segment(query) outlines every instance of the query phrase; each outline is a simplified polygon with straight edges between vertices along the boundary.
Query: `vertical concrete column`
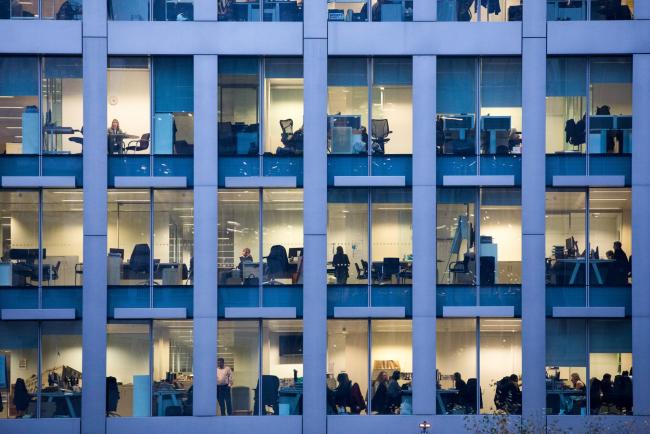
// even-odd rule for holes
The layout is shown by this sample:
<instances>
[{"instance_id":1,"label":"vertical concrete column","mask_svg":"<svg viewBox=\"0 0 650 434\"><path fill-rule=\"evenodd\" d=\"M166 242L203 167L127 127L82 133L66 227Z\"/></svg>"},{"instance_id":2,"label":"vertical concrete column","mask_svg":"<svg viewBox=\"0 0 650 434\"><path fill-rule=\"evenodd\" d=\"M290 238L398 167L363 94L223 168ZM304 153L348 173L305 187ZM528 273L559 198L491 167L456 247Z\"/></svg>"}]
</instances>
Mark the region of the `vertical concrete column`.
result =
<instances>
[{"instance_id":1,"label":"vertical concrete column","mask_svg":"<svg viewBox=\"0 0 650 434\"><path fill-rule=\"evenodd\" d=\"M84 214L83 225L83 252L84 276L83 280L82 361L83 380L81 429L84 434L104 434L105 428L106 329L107 311L107 272L106 268L107 236L107 152L106 147L107 37L83 36L83 124L84 128L83 169Z\"/></svg>"},{"instance_id":2,"label":"vertical concrete column","mask_svg":"<svg viewBox=\"0 0 650 434\"><path fill-rule=\"evenodd\" d=\"M531 422L544 425L546 401L545 396L546 390L544 374L545 362L545 195L545 92L546 72L546 38L523 38L522 72L523 138L522 171L522 347L523 414Z\"/></svg>"},{"instance_id":3,"label":"vertical concrete column","mask_svg":"<svg viewBox=\"0 0 650 434\"><path fill-rule=\"evenodd\" d=\"M413 197L413 277L412 294L413 316L413 414L435 414L436 390L435 374L436 370L436 240L436 141L435 119L436 111L436 56L413 56Z\"/></svg>"},{"instance_id":4,"label":"vertical concrete column","mask_svg":"<svg viewBox=\"0 0 650 434\"><path fill-rule=\"evenodd\" d=\"M323 38L327 38L327 29L328 15L327 0L312 0L303 2L303 33L305 39Z\"/></svg>"},{"instance_id":5,"label":"vertical concrete column","mask_svg":"<svg viewBox=\"0 0 650 434\"><path fill-rule=\"evenodd\" d=\"M413 21L437 21L437 0L413 0Z\"/></svg>"},{"instance_id":6,"label":"vertical concrete column","mask_svg":"<svg viewBox=\"0 0 650 434\"><path fill-rule=\"evenodd\" d=\"M216 416L216 363L218 311L217 302L217 222L218 154L217 133L218 59L216 55L195 55L194 60L194 243L193 269L194 301L193 398L194 403L193 410L194 416Z\"/></svg>"},{"instance_id":7,"label":"vertical concrete column","mask_svg":"<svg viewBox=\"0 0 650 434\"><path fill-rule=\"evenodd\" d=\"M650 328L650 292L648 286L650 279L650 252L647 248L650 244L650 183L650 149L648 145L650 138L650 80L650 54L634 54L633 59L633 132L632 155L632 264L633 275L632 282L632 333L634 380L634 415L650 416L650 391L647 386L650 382L650 340L647 335Z\"/></svg>"},{"instance_id":8,"label":"vertical concrete column","mask_svg":"<svg viewBox=\"0 0 650 434\"><path fill-rule=\"evenodd\" d=\"M646 1L637 1L634 5L634 19L642 19L646 20L650 19L650 2Z\"/></svg>"},{"instance_id":9,"label":"vertical concrete column","mask_svg":"<svg viewBox=\"0 0 650 434\"><path fill-rule=\"evenodd\" d=\"M194 21L217 21L218 15L218 6L216 1L212 0L193 0L194 16Z\"/></svg>"},{"instance_id":10,"label":"vertical concrete column","mask_svg":"<svg viewBox=\"0 0 650 434\"><path fill-rule=\"evenodd\" d=\"M327 186L327 145L326 141L327 97L327 38L304 39L304 129L305 133L304 160L304 260L303 299L304 341L308 343L304 349L303 361L304 366L303 425L303 434L323 434L327 433L326 418L326 389L325 384L327 337L327 282L326 278Z\"/></svg>"}]
</instances>

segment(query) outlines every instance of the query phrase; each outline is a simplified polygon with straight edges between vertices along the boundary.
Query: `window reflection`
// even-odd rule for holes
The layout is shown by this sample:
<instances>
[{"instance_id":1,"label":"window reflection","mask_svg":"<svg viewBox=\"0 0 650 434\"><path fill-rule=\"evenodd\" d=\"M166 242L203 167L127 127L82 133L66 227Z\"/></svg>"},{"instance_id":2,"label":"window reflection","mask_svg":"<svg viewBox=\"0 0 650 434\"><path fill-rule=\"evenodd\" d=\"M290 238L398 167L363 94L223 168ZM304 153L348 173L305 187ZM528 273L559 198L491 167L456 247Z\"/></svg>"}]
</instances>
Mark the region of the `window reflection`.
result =
<instances>
[{"instance_id":1,"label":"window reflection","mask_svg":"<svg viewBox=\"0 0 650 434\"><path fill-rule=\"evenodd\" d=\"M522 0L480 0L471 0L467 1L455 0L437 0L437 17L438 21L470 21L474 22L478 21L493 22L516 21L522 21L523 9Z\"/></svg>"},{"instance_id":2,"label":"window reflection","mask_svg":"<svg viewBox=\"0 0 650 434\"><path fill-rule=\"evenodd\" d=\"M303 17L303 0L282 1L268 0L218 0L218 20L221 21L290 21L302 21Z\"/></svg>"}]
</instances>

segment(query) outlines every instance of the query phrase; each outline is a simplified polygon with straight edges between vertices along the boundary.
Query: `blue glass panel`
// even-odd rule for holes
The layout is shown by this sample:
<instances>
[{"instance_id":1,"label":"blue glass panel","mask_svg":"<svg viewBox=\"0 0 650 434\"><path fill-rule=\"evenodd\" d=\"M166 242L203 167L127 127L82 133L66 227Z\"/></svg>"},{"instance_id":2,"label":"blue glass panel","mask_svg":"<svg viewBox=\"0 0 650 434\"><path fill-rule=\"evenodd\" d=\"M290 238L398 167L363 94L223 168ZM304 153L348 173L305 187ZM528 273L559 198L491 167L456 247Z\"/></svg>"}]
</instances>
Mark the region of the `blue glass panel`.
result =
<instances>
[{"instance_id":1,"label":"blue glass panel","mask_svg":"<svg viewBox=\"0 0 650 434\"><path fill-rule=\"evenodd\" d=\"M256 176L260 176L260 163L258 155L251 157L220 157L218 163L219 187L225 187L225 177Z\"/></svg>"},{"instance_id":2,"label":"blue glass panel","mask_svg":"<svg viewBox=\"0 0 650 434\"><path fill-rule=\"evenodd\" d=\"M303 62L302 58L296 57L280 57L276 58L270 57L265 60L265 78L303 78Z\"/></svg>"},{"instance_id":3,"label":"blue glass panel","mask_svg":"<svg viewBox=\"0 0 650 434\"><path fill-rule=\"evenodd\" d=\"M372 293L371 301L373 307L392 307L396 306L405 308L407 318L412 316L412 288L410 285L386 286L380 286L374 285L372 288Z\"/></svg>"},{"instance_id":4,"label":"blue glass panel","mask_svg":"<svg viewBox=\"0 0 650 434\"><path fill-rule=\"evenodd\" d=\"M50 155L46 156L43 156L43 176L75 176L75 185L78 187L82 187L83 183L83 159L81 155L69 155L61 156Z\"/></svg>"},{"instance_id":5,"label":"blue glass panel","mask_svg":"<svg viewBox=\"0 0 650 434\"><path fill-rule=\"evenodd\" d=\"M185 308L187 313L188 318L193 316L193 286L186 285L184 286L158 286L154 287L153 296L153 304L155 308Z\"/></svg>"},{"instance_id":6,"label":"blue glass panel","mask_svg":"<svg viewBox=\"0 0 650 434\"><path fill-rule=\"evenodd\" d=\"M368 82L367 59L364 57L351 57L347 58L328 58L328 86L367 86Z\"/></svg>"},{"instance_id":7,"label":"blue glass panel","mask_svg":"<svg viewBox=\"0 0 650 434\"><path fill-rule=\"evenodd\" d=\"M410 85L412 82L412 63L410 58L400 58L375 58L373 64L374 69L373 76L374 85Z\"/></svg>"},{"instance_id":8,"label":"blue glass panel","mask_svg":"<svg viewBox=\"0 0 650 434\"><path fill-rule=\"evenodd\" d=\"M302 157L280 156L275 156L265 155L263 158L263 176L295 176L297 179L297 184L299 187L303 185L303 161Z\"/></svg>"},{"instance_id":9,"label":"blue glass panel","mask_svg":"<svg viewBox=\"0 0 650 434\"><path fill-rule=\"evenodd\" d=\"M154 102L155 112L193 112L193 57L189 56L155 56L153 60L154 88Z\"/></svg>"},{"instance_id":10,"label":"blue glass panel","mask_svg":"<svg viewBox=\"0 0 650 434\"><path fill-rule=\"evenodd\" d=\"M334 186L334 176L368 176L368 159L367 155L328 155L328 186Z\"/></svg>"},{"instance_id":11,"label":"blue glass panel","mask_svg":"<svg viewBox=\"0 0 650 434\"><path fill-rule=\"evenodd\" d=\"M603 154L599 155L589 155L589 175L625 175L625 185L631 185L631 155L620 155Z\"/></svg>"},{"instance_id":12,"label":"blue glass panel","mask_svg":"<svg viewBox=\"0 0 650 434\"><path fill-rule=\"evenodd\" d=\"M521 287L518 285L498 285L500 286L488 287L480 287L480 306L514 306L515 316L521 316Z\"/></svg>"},{"instance_id":13,"label":"blue glass panel","mask_svg":"<svg viewBox=\"0 0 650 434\"><path fill-rule=\"evenodd\" d=\"M522 74L521 63L521 58L501 57L483 59L481 63L481 103L482 107L521 107Z\"/></svg>"},{"instance_id":14,"label":"blue glass panel","mask_svg":"<svg viewBox=\"0 0 650 434\"><path fill-rule=\"evenodd\" d=\"M259 287L257 286L252 287L240 286L220 286L218 289L218 317L225 317L225 307L259 307Z\"/></svg>"},{"instance_id":15,"label":"blue glass panel","mask_svg":"<svg viewBox=\"0 0 650 434\"><path fill-rule=\"evenodd\" d=\"M437 316L442 316L443 312L443 306L476 306L477 298L476 300L477 288L472 286L450 285L437 285L436 290L436 300Z\"/></svg>"},{"instance_id":16,"label":"blue glass panel","mask_svg":"<svg viewBox=\"0 0 650 434\"><path fill-rule=\"evenodd\" d=\"M108 300L107 305L108 313L108 317L112 318L114 315L114 308L146 308L150 307L150 290L149 286L131 287L108 286Z\"/></svg>"},{"instance_id":17,"label":"blue glass panel","mask_svg":"<svg viewBox=\"0 0 650 434\"><path fill-rule=\"evenodd\" d=\"M631 286L614 287L607 287L591 286L589 292L589 302L590 306L603 307L625 307L625 312L626 316L631 316L631 304L632 300L631 291Z\"/></svg>"},{"instance_id":18,"label":"blue glass panel","mask_svg":"<svg viewBox=\"0 0 650 434\"><path fill-rule=\"evenodd\" d=\"M371 171L372 175L381 176L405 176L406 180L406 185L412 185L412 159L411 155L395 155L391 156L372 156L372 167Z\"/></svg>"},{"instance_id":19,"label":"blue glass panel","mask_svg":"<svg viewBox=\"0 0 650 434\"><path fill-rule=\"evenodd\" d=\"M43 308L49 309L56 308L74 308L77 318L82 318L82 293L83 291L81 287L43 287Z\"/></svg>"},{"instance_id":20,"label":"blue glass panel","mask_svg":"<svg viewBox=\"0 0 650 434\"><path fill-rule=\"evenodd\" d=\"M448 57L439 57L437 61L437 113L455 113L459 114L468 113L474 113L476 110L476 58Z\"/></svg>"},{"instance_id":21,"label":"blue glass panel","mask_svg":"<svg viewBox=\"0 0 650 434\"><path fill-rule=\"evenodd\" d=\"M83 75L82 57L56 56L50 56L52 57L47 57L43 63L43 72L44 78L77 78L81 79Z\"/></svg>"},{"instance_id":22,"label":"blue glass panel","mask_svg":"<svg viewBox=\"0 0 650 434\"><path fill-rule=\"evenodd\" d=\"M481 157L480 174L483 175L514 175L515 179L515 185L521 185L521 155L486 155Z\"/></svg>"},{"instance_id":23,"label":"blue glass panel","mask_svg":"<svg viewBox=\"0 0 650 434\"><path fill-rule=\"evenodd\" d=\"M334 317L334 307L368 307L368 285L343 285L339 286L335 285L330 285L327 289L327 317Z\"/></svg>"},{"instance_id":24,"label":"blue glass panel","mask_svg":"<svg viewBox=\"0 0 650 434\"><path fill-rule=\"evenodd\" d=\"M32 155L0 155L0 173L5 176L38 176L38 156Z\"/></svg>"},{"instance_id":25,"label":"blue glass panel","mask_svg":"<svg viewBox=\"0 0 650 434\"><path fill-rule=\"evenodd\" d=\"M552 307L586 307L586 290L584 286L561 287L555 286L547 286L546 291L546 316L552 316Z\"/></svg>"},{"instance_id":26,"label":"blue glass panel","mask_svg":"<svg viewBox=\"0 0 650 434\"><path fill-rule=\"evenodd\" d=\"M477 175L477 156L464 156L442 155L438 155L436 160L437 170L437 185L443 185L443 176L448 175Z\"/></svg>"},{"instance_id":27,"label":"blue glass panel","mask_svg":"<svg viewBox=\"0 0 650 434\"><path fill-rule=\"evenodd\" d=\"M32 308L38 308L38 291L36 287L0 287L0 309Z\"/></svg>"},{"instance_id":28,"label":"blue glass panel","mask_svg":"<svg viewBox=\"0 0 650 434\"><path fill-rule=\"evenodd\" d=\"M188 187L193 185L193 156L181 156L177 155L175 156L154 156L154 176L183 176L187 178Z\"/></svg>"},{"instance_id":29,"label":"blue glass panel","mask_svg":"<svg viewBox=\"0 0 650 434\"><path fill-rule=\"evenodd\" d=\"M546 68L547 72L546 87L546 93L547 97L562 96L586 96L586 80L587 62L585 58L575 57L550 57L547 61Z\"/></svg>"},{"instance_id":30,"label":"blue glass panel","mask_svg":"<svg viewBox=\"0 0 650 434\"><path fill-rule=\"evenodd\" d=\"M553 176L580 176L586 175L586 158L584 154L564 154L560 155L552 154L546 154L546 184L550 186L552 185Z\"/></svg>"},{"instance_id":31,"label":"blue glass panel","mask_svg":"<svg viewBox=\"0 0 650 434\"><path fill-rule=\"evenodd\" d=\"M108 156L108 186L110 187L114 186L114 176L150 176L150 158L147 154L140 156Z\"/></svg>"},{"instance_id":32,"label":"blue glass panel","mask_svg":"<svg viewBox=\"0 0 650 434\"><path fill-rule=\"evenodd\" d=\"M218 70L218 74L240 74L257 75L258 73L259 61L257 57L229 57L225 56L219 59Z\"/></svg>"},{"instance_id":33,"label":"blue glass panel","mask_svg":"<svg viewBox=\"0 0 650 434\"><path fill-rule=\"evenodd\" d=\"M589 351L592 353L632 353L632 321L629 319L593 319L589 321Z\"/></svg>"},{"instance_id":34,"label":"blue glass panel","mask_svg":"<svg viewBox=\"0 0 650 434\"><path fill-rule=\"evenodd\" d=\"M263 290L263 307L295 307L296 311L297 317L302 317L303 313L303 304L302 299L303 289L302 285L275 285L273 286L265 286Z\"/></svg>"},{"instance_id":35,"label":"blue glass panel","mask_svg":"<svg viewBox=\"0 0 650 434\"><path fill-rule=\"evenodd\" d=\"M109 0L108 5L108 16L110 20L139 21L149 21L149 0Z\"/></svg>"},{"instance_id":36,"label":"blue glass panel","mask_svg":"<svg viewBox=\"0 0 650 434\"><path fill-rule=\"evenodd\" d=\"M0 96L33 96L38 95L38 64L36 56L2 56L0 59Z\"/></svg>"},{"instance_id":37,"label":"blue glass panel","mask_svg":"<svg viewBox=\"0 0 650 434\"><path fill-rule=\"evenodd\" d=\"M632 61L631 57L611 57L596 57L591 59L590 68L590 81L592 84L597 83L631 83L633 74L632 69Z\"/></svg>"}]
</instances>

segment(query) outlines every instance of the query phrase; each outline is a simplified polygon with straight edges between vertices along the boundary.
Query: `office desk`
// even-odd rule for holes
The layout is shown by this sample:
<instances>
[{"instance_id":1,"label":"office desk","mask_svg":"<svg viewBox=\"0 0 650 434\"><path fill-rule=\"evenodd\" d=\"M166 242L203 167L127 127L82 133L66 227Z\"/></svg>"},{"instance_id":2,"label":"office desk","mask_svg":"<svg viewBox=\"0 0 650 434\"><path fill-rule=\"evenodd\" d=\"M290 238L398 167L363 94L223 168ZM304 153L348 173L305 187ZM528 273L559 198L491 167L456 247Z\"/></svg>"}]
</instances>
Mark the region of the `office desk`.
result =
<instances>
[{"instance_id":1,"label":"office desk","mask_svg":"<svg viewBox=\"0 0 650 434\"><path fill-rule=\"evenodd\" d=\"M564 266L572 269L568 283L570 285L574 285L578 279L578 274L581 267L584 267L586 260L585 258L565 258L556 260L556 266ZM615 262L614 260L602 259L591 259L588 261L596 279L596 284L603 285L605 281L601 272L601 267L609 266Z\"/></svg>"},{"instance_id":2,"label":"office desk","mask_svg":"<svg viewBox=\"0 0 650 434\"><path fill-rule=\"evenodd\" d=\"M301 387L288 387L279 389L279 415L293 415L300 414L299 409L300 400L302 396L303 390Z\"/></svg>"},{"instance_id":3,"label":"office desk","mask_svg":"<svg viewBox=\"0 0 650 434\"><path fill-rule=\"evenodd\" d=\"M60 146L56 139L57 135L71 135L75 133L74 129L70 127L66 127L50 124L43 127L43 132L45 136L44 140L43 149L44 153L59 153L57 154L66 153L71 153L68 151L66 152L62 151Z\"/></svg>"},{"instance_id":4,"label":"office desk","mask_svg":"<svg viewBox=\"0 0 650 434\"><path fill-rule=\"evenodd\" d=\"M436 400L437 414L450 414L449 410L452 406L458 402L459 392L457 389L437 389Z\"/></svg>"},{"instance_id":5,"label":"office desk","mask_svg":"<svg viewBox=\"0 0 650 434\"><path fill-rule=\"evenodd\" d=\"M549 21L553 21L582 20L586 19L586 2L582 0L573 0L569 3L565 0L547 0L547 16Z\"/></svg>"},{"instance_id":6,"label":"office desk","mask_svg":"<svg viewBox=\"0 0 650 434\"><path fill-rule=\"evenodd\" d=\"M67 409L69 417L74 418L79 417L75 408L74 401L78 401L78 404L80 404L81 396L81 392L76 392L68 391L60 390L62 391L50 392L42 392L41 396L42 396L43 401L50 403L59 401L63 400Z\"/></svg>"},{"instance_id":7,"label":"office desk","mask_svg":"<svg viewBox=\"0 0 650 434\"><path fill-rule=\"evenodd\" d=\"M183 408L183 402L182 398L188 394L187 390L181 389L165 389L159 390L153 392L154 399L156 399L156 403L157 413L158 416L165 416L165 412L168 407L176 406L181 407L181 413Z\"/></svg>"},{"instance_id":8,"label":"office desk","mask_svg":"<svg viewBox=\"0 0 650 434\"><path fill-rule=\"evenodd\" d=\"M558 395L560 404L560 409L559 414L576 415L581 415L581 408L586 408L586 396L585 391L581 391L574 389L563 389L561 390L547 390L547 395Z\"/></svg>"},{"instance_id":9,"label":"office desk","mask_svg":"<svg viewBox=\"0 0 650 434\"><path fill-rule=\"evenodd\" d=\"M397 274L396 273L398 283L404 283L405 277L401 274L407 271L412 269L412 261L399 261L399 270ZM376 281L380 279L383 273L383 261L373 261L371 266L373 271L371 272L373 281Z\"/></svg>"}]
</instances>

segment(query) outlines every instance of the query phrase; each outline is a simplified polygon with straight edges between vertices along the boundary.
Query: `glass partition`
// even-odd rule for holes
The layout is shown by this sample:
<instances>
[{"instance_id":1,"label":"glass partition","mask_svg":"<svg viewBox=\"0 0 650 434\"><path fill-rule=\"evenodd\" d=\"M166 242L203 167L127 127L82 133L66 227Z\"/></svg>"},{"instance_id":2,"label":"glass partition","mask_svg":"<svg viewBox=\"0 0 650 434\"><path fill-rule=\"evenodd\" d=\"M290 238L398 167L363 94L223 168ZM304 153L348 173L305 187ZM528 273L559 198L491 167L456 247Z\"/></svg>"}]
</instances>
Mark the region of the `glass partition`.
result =
<instances>
[{"instance_id":1,"label":"glass partition","mask_svg":"<svg viewBox=\"0 0 650 434\"><path fill-rule=\"evenodd\" d=\"M108 19L118 21L148 21L150 18L150 0L108 0Z\"/></svg>"},{"instance_id":2,"label":"glass partition","mask_svg":"<svg viewBox=\"0 0 650 434\"><path fill-rule=\"evenodd\" d=\"M436 227L437 269L437 284L451 284L472 285L476 283L475 236L475 228L477 197L477 192L472 189L438 189L437 194Z\"/></svg>"},{"instance_id":3,"label":"glass partition","mask_svg":"<svg viewBox=\"0 0 650 434\"><path fill-rule=\"evenodd\" d=\"M0 365L6 367L0 379L0 397L3 402L3 408L0 412L0 419L37 418L37 405L39 363L38 344L39 328L37 322L27 321L1 321L0 326Z\"/></svg>"},{"instance_id":4,"label":"glass partition","mask_svg":"<svg viewBox=\"0 0 650 434\"><path fill-rule=\"evenodd\" d=\"M349 1L341 0L328 0L328 21L340 21L357 22L368 21L368 0Z\"/></svg>"},{"instance_id":5,"label":"glass partition","mask_svg":"<svg viewBox=\"0 0 650 434\"><path fill-rule=\"evenodd\" d=\"M0 56L0 97L3 102L0 112L0 154L39 154L40 144L39 93L39 69L37 57L25 56Z\"/></svg>"},{"instance_id":6,"label":"glass partition","mask_svg":"<svg viewBox=\"0 0 650 434\"><path fill-rule=\"evenodd\" d=\"M590 0L590 16L591 20L629 20L633 19L634 13L634 0L618 0L614 1L606 0Z\"/></svg>"},{"instance_id":7,"label":"glass partition","mask_svg":"<svg viewBox=\"0 0 650 434\"><path fill-rule=\"evenodd\" d=\"M108 0L108 19L118 21L192 21L194 10L192 0Z\"/></svg>"},{"instance_id":8,"label":"glass partition","mask_svg":"<svg viewBox=\"0 0 650 434\"><path fill-rule=\"evenodd\" d=\"M0 3L0 19L33 19L38 18L62 20L82 20L82 0L40 0L40 13L39 10L39 0L31 0L29 1L7 1Z\"/></svg>"},{"instance_id":9,"label":"glass partition","mask_svg":"<svg viewBox=\"0 0 650 434\"><path fill-rule=\"evenodd\" d=\"M109 57L108 61L107 84L107 135L108 153L120 155L133 154L149 154L151 138L151 100L149 59L145 57Z\"/></svg>"},{"instance_id":10,"label":"glass partition","mask_svg":"<svg viewBox=\"0 0 650 434\"><path fill-rule=\"evenodd\" d=\"M478 21L491 22L518 21L522 21L523 11L522 0L480 0L471 0L467 1L451 0L437 0L437 21L470 21L474 22Z\"/></svg>"},{"instance_id":11,"label":"glass partition","mask_svg":"<svg viewBox=\"0 0 650 434\"><path fill-rule=\"evenodd\" d=\"M0 194L0 234L2 238L2 259L0 265L0 271L1 285L18 287L38 285L39 277L38 273L39 255L39 193L35 191L12 191L2 190Z\"/></svg>"},{"instance_id":12,"label":"glass partition","mask_svg":"<svg viewBox=\"0 0 650 434\"><path fill-rule=\"evenodd\" d=\"M236 0L232 1L224 0L218 0L218 21L283 21L287 22L303 20L303 0L282 1L268 0Z\"/></svg>"}]
</instances>

